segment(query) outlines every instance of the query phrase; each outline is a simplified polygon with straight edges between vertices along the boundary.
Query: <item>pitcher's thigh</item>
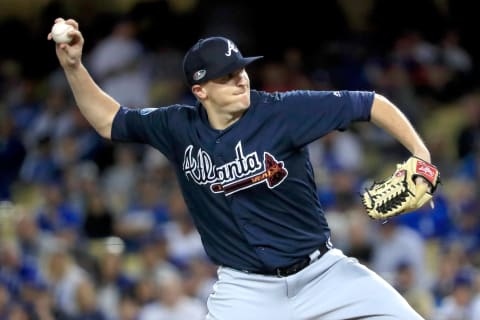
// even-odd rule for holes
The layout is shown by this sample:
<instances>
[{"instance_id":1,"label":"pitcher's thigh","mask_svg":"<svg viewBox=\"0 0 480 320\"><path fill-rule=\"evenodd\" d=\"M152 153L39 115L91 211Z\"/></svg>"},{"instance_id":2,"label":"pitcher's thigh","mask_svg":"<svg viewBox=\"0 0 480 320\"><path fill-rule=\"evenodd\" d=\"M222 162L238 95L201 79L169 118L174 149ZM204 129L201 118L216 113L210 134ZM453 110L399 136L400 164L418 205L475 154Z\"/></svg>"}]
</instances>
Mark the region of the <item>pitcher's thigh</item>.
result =
<instances>
[{"instance_id":1,"label":"pitcher's thigh","mask_svg":"<svg viewBox=\"0 0 480 320\"><path fill-rule=\"evenodd\" d=\"M262 280L262 276L254 275L253 276L243 275L237 277L233 271L229 273L234 273L234 277L230 274L223 274L215 284L213 292L209 297L207 302L208 314L206 320L287 320L292 319L290 310L284 294L285 290L280 279L270 279L266 277Z\"/></svg>"},{"instance_id":2,"label":"pitcher's thigh","mask_svg":"<svg viewBox=\"0 0 480 320\"><path fill-rule=\"evenodd\" d=\"M295 307L300 319L334 320L345 319L406 320L421 320L422 318L391 285L378 275L355 260L347 257L334 265L321 277L312 281L300 294Z\"/></svg>"}]
</instances>

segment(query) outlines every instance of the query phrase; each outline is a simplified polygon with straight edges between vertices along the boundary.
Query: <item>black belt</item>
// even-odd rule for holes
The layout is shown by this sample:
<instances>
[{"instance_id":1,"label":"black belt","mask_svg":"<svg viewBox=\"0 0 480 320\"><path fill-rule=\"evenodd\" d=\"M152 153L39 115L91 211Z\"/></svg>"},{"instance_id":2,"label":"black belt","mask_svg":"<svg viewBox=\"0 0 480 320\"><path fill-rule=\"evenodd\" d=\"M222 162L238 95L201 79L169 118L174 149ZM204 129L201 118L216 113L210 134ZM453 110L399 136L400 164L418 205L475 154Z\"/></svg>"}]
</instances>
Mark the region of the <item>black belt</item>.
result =
<instances>
[{"instance_id":1,"label":"black belt","mask_svg":"<svg viewBox=\"0 0 480 320\"><path fill-rule=\"evenodd\" d=\"M313 262L319 259L327 252L332 248L329 240L328 242L319 247L319 248L310 254L310 255L291 265L274 269L273 272L267 273L263 274L268 274L275 275L279 277L286 277L294 274L302 270Z\"/></svg>"}]
</instances>

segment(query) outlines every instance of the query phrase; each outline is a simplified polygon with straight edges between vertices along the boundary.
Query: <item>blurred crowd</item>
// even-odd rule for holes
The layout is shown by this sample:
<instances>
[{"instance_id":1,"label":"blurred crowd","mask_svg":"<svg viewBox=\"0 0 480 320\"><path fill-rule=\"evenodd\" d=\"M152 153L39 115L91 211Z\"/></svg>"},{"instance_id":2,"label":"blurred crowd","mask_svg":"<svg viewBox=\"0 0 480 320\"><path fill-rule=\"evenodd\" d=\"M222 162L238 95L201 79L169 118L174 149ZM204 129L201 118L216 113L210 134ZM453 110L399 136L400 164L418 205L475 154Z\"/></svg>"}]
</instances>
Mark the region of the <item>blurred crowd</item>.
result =
<instances>
[{"instance_id":1,"label":"blurred crowd","mask_svg":"<svg viewBox=\"0 0 480 320\"><path fill-rule=\"evenodd\" d=\"M0 54L0 319L196 320L205 318L207 298L216 279L216 268L205 255L200 238L187 211L169 163L159 152L150 147L136 144L116 144L101 138L89 125L76 107L62 71L55 63L54 44L48 42L40 56L50 57L35 70L28 69L22 55ZM480 187L480 98L476 58L462 43L461 31L453 27L444 27L436 38L428 37L425 30L411 28L392 34L388 41L374 46L371 39L359 36L330 39L313 44L279 43L271 57L266 47L266 58L248 68L253 88L274 92L295 89L318 90L373 90L386 96L404 111L425 140L440 171L442 183L434 195L434 208L427 206L416 212L380 223L369 219L362 209L359 194L364 187L391 174L396 164L410 155L399 143L373 125L361 123L344 132L334 132L311 144L310 154L318 185L318 195L330 223L334 245L367 265L393 284L426 320L480 320ZM79 13L80 28L85 27L84 63L100 86L123 105L135 108L195 102L182 78L181 63L189 38L173 42L173 33L155 45L157 30L142 10L135 7L129 14L101 16L105 25L97 34L89 24L99 26L100 22ZM232 0L230 6L218 6L209 17L222 17L190 33L197 36L217 34L233 37L245 55L264 54L250 34L234 27L247 8ZM51 19L36 27L45 39L54 17L64 15L57 2L52 2L42 17ZM158 1L172 10L185 10L199 4L193 1ZM0 32L26 22L7 20L0 20ZM30 59L35 60L35 49L29 48ZM190 12L180 22L196 16Z\"/></svg>"}]
</instances>

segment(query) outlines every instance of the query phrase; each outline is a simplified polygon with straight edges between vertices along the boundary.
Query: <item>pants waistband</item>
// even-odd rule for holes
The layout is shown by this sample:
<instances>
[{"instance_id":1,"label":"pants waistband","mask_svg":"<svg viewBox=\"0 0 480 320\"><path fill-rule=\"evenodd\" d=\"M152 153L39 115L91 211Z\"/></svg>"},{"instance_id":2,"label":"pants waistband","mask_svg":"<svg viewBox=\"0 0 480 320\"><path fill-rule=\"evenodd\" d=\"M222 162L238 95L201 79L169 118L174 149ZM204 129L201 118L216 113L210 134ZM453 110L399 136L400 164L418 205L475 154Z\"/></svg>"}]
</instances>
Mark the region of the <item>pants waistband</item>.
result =
<instances>
[{"instance_id":1,"label":"pants waistband","mask_svg":"<svg viewBox=\"0 0 480 320\"><path fill-rule=\"evenodd\" d=\"M327 252L332 248L329 241L321 246L316 250L309 255L305 257L299 261L291 265L274 269L272 272L268 274L279 276L277 277L286 277L297 273L319 259ZM264 273L267 274L269 273Z\"/></svg>"},{"instance_id":2,"label":"pants waistband","mask_svg":"<svg viewBox=\"0 0 480 320\"><path fill-rule=\"evenodd\" d=\"M273 269L274 270L249 270L238 268L232 267L223 263L222 266L246 273L254 274L267 275L272 275L280 277L286 277L297 273L305 268L314 262L318 260L326 253L333 248L333 246L329 238L326 243L323 244L314 251L309 255L290 265Z\"/></svg>"}]
</instances>

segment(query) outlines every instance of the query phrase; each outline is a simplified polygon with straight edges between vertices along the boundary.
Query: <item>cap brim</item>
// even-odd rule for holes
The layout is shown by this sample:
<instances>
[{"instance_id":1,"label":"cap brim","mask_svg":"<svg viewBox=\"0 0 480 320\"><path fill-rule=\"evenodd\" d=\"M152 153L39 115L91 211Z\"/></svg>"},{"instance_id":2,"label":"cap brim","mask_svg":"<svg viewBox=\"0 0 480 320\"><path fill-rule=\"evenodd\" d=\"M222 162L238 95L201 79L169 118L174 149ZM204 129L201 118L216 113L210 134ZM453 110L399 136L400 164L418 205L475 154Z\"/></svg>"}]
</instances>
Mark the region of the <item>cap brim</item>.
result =
<instances>
[{"instance_id":1,"label":"cap brim","mask_svg":"<svg viewBox=\"0 0 480 320\"><path fill-rule=\"evenodd\" d=\"M242 58L227 66L223 69L218 71L219 72L212 73L208 75L203 79L202 78L202 82L204 82L218 78L229 74L237 70L241 69L245 67L251 63L259 59L263 58L263 56L256 56L252 57L242 57Z\"/></svg>"},{"instance_id":2,"label":"cap brim","mask_svg":"<svg viewBox=\"0 0 480 320\"><path fill-rule=\"evenodd\" d=\"M244 57L243 60L245 62L247 62L243 65L245 66L259 59L263 58L263 56L256 56L252 57Z\"/></svg>"}]
</instances>

